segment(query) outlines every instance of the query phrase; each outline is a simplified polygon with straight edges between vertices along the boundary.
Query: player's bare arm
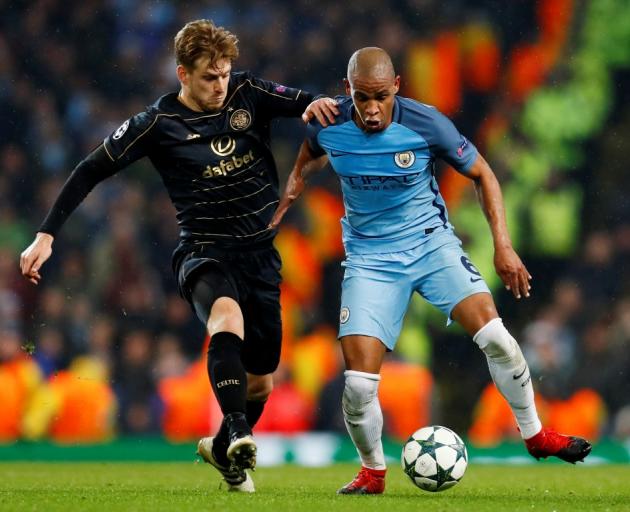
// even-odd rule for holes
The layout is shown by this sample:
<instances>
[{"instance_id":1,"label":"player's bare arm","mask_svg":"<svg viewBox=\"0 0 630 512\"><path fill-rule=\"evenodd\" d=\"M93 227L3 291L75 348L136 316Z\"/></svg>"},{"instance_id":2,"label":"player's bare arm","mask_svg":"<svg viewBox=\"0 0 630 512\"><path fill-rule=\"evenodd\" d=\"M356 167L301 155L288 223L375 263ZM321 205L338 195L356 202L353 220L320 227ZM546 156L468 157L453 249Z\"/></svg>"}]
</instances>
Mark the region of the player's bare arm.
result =
<instances>
[{"instance_id":1,"label":"player's bare arm","mask_svg":"<svg viewBox=\"0 0 630 512\"><path fill-rule=\"evenodd\" d=\"M492 234L495 252L494 261L495 268L508 290L511 290L515 297L519 300L522 296L529 297L530 283L532 277L519 257L513 249L506 222L504 204L499 183L494 173L484 158L479 154L468 172L468 176L474 181L475 188L483 211L489 224Z\"/></svg>"},{"instance_id":2,"label":"player's bare arm","mask_svg":"<svg viewBox=\"0 0 630 512\"><path fill-rule=\"evenodd\" d=\"M333 98L326 97L315 100L308 105L302 116L302 120L307 124L314 116L320 124L324 127L335 123L335 118L339 113L336 102Z\"/></svg>"},{"instance_id":3,"label":"player's bare arm","mask_svg":"<svg viewBox=\"0 0 630 512\"><path fill-rule=\"evenodd\" d=\"M20 266L23 276L36 285L38 284L41 279L40 269L44 263L48 260L52 253L52 245L54 237L48 233L38 232L34 240L29 247L24 250L21 254L20 261Z\"/></svg>"},{"instance_id":4,"label":"player's bare arm","mask_svg":"<svg viewBox=\"0 0 630 512\"><path fill-rule=\"evenodd\" d=\"M314 172L323 168L327 162L327 156L323 155L318 157L314 155L310 149L307 141L304 141L301 146L293 168L288 178L286 187L275 213L269 225L270 230L276 228L291 205L301 194L305 186L308 176Z\"/></svg>"}]
</instances>

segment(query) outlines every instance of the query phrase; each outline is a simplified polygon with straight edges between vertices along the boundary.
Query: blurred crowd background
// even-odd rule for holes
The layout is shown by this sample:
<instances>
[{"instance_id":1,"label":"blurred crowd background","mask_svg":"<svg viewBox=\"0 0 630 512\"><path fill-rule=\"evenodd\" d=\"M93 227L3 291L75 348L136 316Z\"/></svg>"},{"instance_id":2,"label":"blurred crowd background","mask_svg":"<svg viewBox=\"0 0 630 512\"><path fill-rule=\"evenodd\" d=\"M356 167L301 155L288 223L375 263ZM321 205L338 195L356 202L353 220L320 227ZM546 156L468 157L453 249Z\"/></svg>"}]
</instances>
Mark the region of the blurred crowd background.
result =
<instances>
[{"instance_id":1,"label":"blurred crowd background","mask_svg":"<svg viewBox=\"0 0 630 512\"><path fill-rule=\"evenodd\" d=\"M174 441L193 440L216 427L221 416L206 379L204 329L177 293L169 262L179 236L173 208L150 162L141 161L98 186L61 230L37 288L21 278L17 262L74 165L124 121L163 94L178 89L171 44L175 32L190 19L209 18L238 34L242 54L234 68L252 70L257 76L318 93L341 94L347 59L359 47L376 45L389 51L402 77L402 94L439 107L481 149L502 182L514 244L534 277L531 299L517 302L501 286L492 268L492 241L469 182L447 167L440 168L440 182L456 231L493 290L506 325L520 342L529 362L544 422L557 428L597 439L603 436L630 439L630 179L625 160L630 148L630 19L622 0L403 0L348 2L293 0L188 2L135 0L44 0L17 2L0 1L0 396L0 442L43 438L62 442L99 441L122 435L161 434ZM340 408L343 369L336 334L342 254L339 223L343 210L333 172L321 172L282 227L276 243L284 258L282 299L284 330L283 361L275 376L276 388L256 431L292 433L314 430L344 431ZM380 392L389 436L401 439L428 423L447 424L481 446L518 436L510 412L491 383L483 355L457 326L446 329L444 318L419 298L413 300L398 347L385 364ZM304 130L298 120L279 120L274 126L273 146L284 183Z\"/></svg>"}]
</instances>

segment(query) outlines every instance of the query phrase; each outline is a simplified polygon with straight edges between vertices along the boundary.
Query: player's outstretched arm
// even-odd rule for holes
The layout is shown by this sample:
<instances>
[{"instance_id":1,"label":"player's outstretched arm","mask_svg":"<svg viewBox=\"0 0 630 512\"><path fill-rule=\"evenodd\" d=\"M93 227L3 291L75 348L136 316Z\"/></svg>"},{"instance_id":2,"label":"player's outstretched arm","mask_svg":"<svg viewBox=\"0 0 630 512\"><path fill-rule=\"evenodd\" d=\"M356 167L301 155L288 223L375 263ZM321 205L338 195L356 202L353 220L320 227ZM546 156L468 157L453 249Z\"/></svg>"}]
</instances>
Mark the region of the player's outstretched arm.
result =
<instances>
[{"instance_id":1,"label":"player's outstretched arm","mask_svg":"<svg viewBox=\"0 0 630 512\"><path fill-rule=\"evenodd\" d=\"M293 168L288 178L286 187L278 206L270 223L268 228L273 229L277 227L291 205L301 194L305 186L307 177L312 173L323 168L327 162L327 155L315 156L310 149L307 141L304 141L301 146Z\"/></svg>"},{"instance_id":2,"label":"player's outstretched arm","mask_svg":"<svg viewBox=\"0 0 630 512\"><path fill-rule=\"evenodd\" d=\"M302 119L304 123L308 123L314 116L320 124L324 127L335 123L335 117L340 113L338 109L336 100L329 97L323 97L325 98L320 98L313 101L309 104L302 115Z\"/></svg>"},{"instance_id":3,"label":"player's outstretched arm","mask_svg":"<svg viewBox=\"0 0 630 512\"><path fill-rule=\"evenodd\" d=\"M513 249L506 222L504 204L500 186L496 177L489 165L482 156L479 154L467 174L474 181L475 187L481 206L489 224L493 237L495 253L494 262L497 273L501 278L507 289L512 291L513 295L519 300L522 296L529 297L531 288L530 283L532 277L519 257Z\"/></svg>"},{"instance_id":4,"label":"player's outstretched arm","mask_svg":"<svg viewBox=\"0 0 630 512\"><path fill-rule=\"evenodd\" d=\"M63 187L36 235L35 239L22 253L20 259L20 267L22 275L31 282L37 285L41 278L40 270L43 264L48 260L52 253L52 245L54 237L65 221L97 183L116 173L118 169L107 155L102 144L77 165Z\"/></svg>"}]
</instances>

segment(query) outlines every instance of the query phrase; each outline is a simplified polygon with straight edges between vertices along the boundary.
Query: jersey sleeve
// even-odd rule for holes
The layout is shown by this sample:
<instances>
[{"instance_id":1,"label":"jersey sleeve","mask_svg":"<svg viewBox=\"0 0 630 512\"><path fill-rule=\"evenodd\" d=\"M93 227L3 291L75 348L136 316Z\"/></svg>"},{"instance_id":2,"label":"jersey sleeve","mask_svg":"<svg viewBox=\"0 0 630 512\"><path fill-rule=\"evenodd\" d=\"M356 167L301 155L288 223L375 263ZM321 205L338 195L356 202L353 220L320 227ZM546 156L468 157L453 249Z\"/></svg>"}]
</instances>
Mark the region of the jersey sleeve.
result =
<instances>
[{"instance_id":1,"label":"jersey sleeve","mask_svg":"<svg viewBox=\"0 0 630 512\"><path fill-rule=\"evenodd\" d=\"M308 123L306 131L306 140L309 147L314 156L318 157L323 155L327 152L319 145L318 136L323 127L315 118Z\"/></svg>"},{"instance_id":2,"label":"jersey sleeve","mask_svg":"<svg viewBox=\"0 0 630 512\"><path fill-rule=\"evenodd\" d=\"M301 116L305 109L310 104L314 97L311 93L302 90L289 87L273 82L250 76L248 79L250 83L256 99L258 107L271 118L278 117L297 117Z\"/></svg>"},{"instance_id":3,"label":"jersey sleeve","mask_svg":"<svg viewBox=\"0 0 630 512\"><path fill-rule=\"evenodd\" d=\"M126 121L111 134L104 139L104 148L108 156L118 169L120 169L149 154L151 144L153 139L152 132L157 120L156 112L146 111L135 115Z\"/></svg>"},{"instance_id":4,"label":"jersey sleeve","mask_svg":"<svg viewBox=\"0 0 630 512\"><path fill-rule=\"evenodd\" d=\"M113 175L119 170L107 155L102 144L76 166L72 173L62 188L58 196L41 225L38 231L48 233L55 236L67 219L94 187L100 182Z\"/></svg>"},{"instance_id":5,"label":"jersey sleeve","mask_svg":"<svg viewBox=\"0 0 630 512\"><path fill-rule=\"evenodd\" d=\"M460 173L466 174L476 159L478 152L475 146L459 132L451 120L447 117L438 111L435 111L433 131L428 141L434 154L445 161Z\"/></svg>"}]
</instances>

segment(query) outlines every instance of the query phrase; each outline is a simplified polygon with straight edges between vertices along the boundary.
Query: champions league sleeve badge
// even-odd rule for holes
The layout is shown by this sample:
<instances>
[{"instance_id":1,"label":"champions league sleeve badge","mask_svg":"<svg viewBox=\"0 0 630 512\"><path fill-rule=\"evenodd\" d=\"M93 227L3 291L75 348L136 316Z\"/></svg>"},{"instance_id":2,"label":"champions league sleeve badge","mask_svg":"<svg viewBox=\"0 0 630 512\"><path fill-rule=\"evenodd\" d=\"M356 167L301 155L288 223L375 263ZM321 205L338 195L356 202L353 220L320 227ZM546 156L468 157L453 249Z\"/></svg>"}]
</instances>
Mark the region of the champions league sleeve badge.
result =
<instances>
[{"instance_id":1,"label":"champions league sleeve badge","mask_svg":"<svg viewBox=\"0 0 630 512\"><path fill-rule=\"evenodd\" d=\"M128 128L130 123L130 120L126 120L115 132L112 137L115 141L119 139L124 135Z\"/></svg>"}]
</instances>

